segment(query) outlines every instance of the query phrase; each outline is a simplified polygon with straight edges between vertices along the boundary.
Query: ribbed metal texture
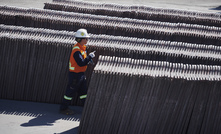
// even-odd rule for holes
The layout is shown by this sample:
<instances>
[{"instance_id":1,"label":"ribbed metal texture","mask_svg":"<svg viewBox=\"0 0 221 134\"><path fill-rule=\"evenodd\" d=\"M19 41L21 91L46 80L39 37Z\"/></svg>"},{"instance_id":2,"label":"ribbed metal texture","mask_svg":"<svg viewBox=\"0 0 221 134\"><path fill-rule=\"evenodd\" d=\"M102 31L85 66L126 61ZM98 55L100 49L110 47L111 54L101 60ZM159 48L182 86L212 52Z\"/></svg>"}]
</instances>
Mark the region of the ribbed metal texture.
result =
<instances>
[{"instance_id":1,"label":"ribbed metal texture","mask_svg":"<svg viewBox=\"0 0 221 134\"><path fill-rule=\"evenodd\" d=\"M221 15L217 13L206 13L194 11L172 9L156 8L146 6L122 5L107 3L97 2L93 2L74 0L53 0L53 2L45 3L44 9L48 9L57 10L71 12L75 12L100 15L105 15L118 17L129 18L147 20L159 21L163 22L182 23L194 24L205 25L221 27Z\"/></svg>"},{"instance_id":2,"label":"ribbed metal texture","mask_svg":"<svg viewBox=\"0 0 221 134\"><path fill-rule=\"evenodd\" d=\"M1 59L2 63L0 68L1 72L1 98L9 99L33 101L56 103L60 103L67 84L68 61L72 46L76 43L74 40L74 32L61 31L37 28L29 28L13 26L0 25L1 34L0 38L1 44ZM95 51L97 56L94 60L94 65L89 65L86 73L89 84L92 72L97 62L99 55L114 56L137 59L143 59L147 60L168 62L175 63L202 65L221 65L221 51L219 46L211 46L199 44L195 44L157 40L151 40L116 36L91 34L91 37L88 43L88 52ZM73 104L79 104L78 98L74 97ZM11 84L12 81L15 84Z\"/></svg>"},{"instance_id":3,"label":"ribbed metal texture","mask_svg":"<svg viewBox=\"0 0 221 134\"><path fill-rule=\"evenodd\" d=\"M0 6L0 23L10 25L25 26L29 27L44 28L60 30L75 31L80 28L86 28L89 33L96 34L103 34L119 36L136 37L141 38L161 40L174 41L192 43L196 43L212 45L216 45L220 46L221 42L221 27L216 27L201 25L190 24L180 23L173 23L156 21L148 20L143 20L124 18L95 15L79 13L70 13L58 11L47 10L18 8L14 7Z\"/></svg>"},{"instance_id":4,"label":"ribbed metal texture","mask_svg":"<svg viewBox=\"0 0 221 134\"><path fill-rule=\"evenodd\" d=\"M89 86L88 95L82 116L79 129L79 134L135 134L133 133L144 134L148 133L153 134L189 133L187 134L204 133L218 134L221 132L220 111L221 102L220 97L221 61L221 19L220 14L213 14L201 13L177 10L161 9L133 6L123 6L112 4L101 4L86 2L63 0L54 0L54 3L45 3L45 8L49 8L53 7L57 10L63 10L76 11L79 13L38 9L30 9L4 6L0 6L0 94L0 99L8 99L54 103L61 103L67 83L68 66L69 58L72 48L75 43L74 38L74 31L80 28L87 29L91 37L87 45L88 52L96 51L94 61L95 65L89 65L86 73ZM73 96L73 105L79 105L79 100L77 96Z\"/></svg>"},{"instance_id":5,"label":"ribbed metal texture","mask_svg":"<svg viewBox=\"0 0 221 134\"><path fill-rule=\"evenodd\" d=\"M220 97L221 93L220 88L221 85L220 80L221 77L220 66L183 64L157 61L138 60L127 58L100 56L98 63L95 68L92 77L89 88L88 96L80 123L79 134L121 134L123 133L132 134L136 133L141 134L151 133L152 134L170 134L185 133L189 134L198 133L210 133L217 134L221 132L220 125L220 104L221 100Z\"/></svg>"},{"instance_id":6,"label":"ribbed metal texture","mask_svg":"<svg viewBox=\"0 0 221 134\"><path fill-rule=\"evenodd\" d=\"M1 77L0 82L0 97L4 99L10 99L28 101L32 101L52 103L60 103L63 94L65 89L66 89L68 66L67 67L70 52L72 47L70 42L62 38L62 31L60 37L55 35L60 33L56 31L40 29L37 30L32 28L27 29L23 27L10 27L11 31L9 29L5 31L1 29L0 42L0 55L1 59L0 72ZM1 28L7 28L1 25ZM65 31L63 34L65 35Z\"/></svg>"}]
</instances>

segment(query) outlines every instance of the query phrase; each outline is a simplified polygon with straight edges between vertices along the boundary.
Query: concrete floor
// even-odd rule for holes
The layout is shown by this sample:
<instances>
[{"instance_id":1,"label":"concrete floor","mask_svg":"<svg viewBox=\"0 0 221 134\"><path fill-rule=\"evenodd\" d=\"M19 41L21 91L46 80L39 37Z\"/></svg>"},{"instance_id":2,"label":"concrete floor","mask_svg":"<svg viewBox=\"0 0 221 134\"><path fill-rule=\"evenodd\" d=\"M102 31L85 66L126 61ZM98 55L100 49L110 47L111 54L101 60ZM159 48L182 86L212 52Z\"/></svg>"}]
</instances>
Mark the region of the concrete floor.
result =
<instances>
[{"instance_id":1,"label":"concrete floor","mask_svg":"<svg viewBox=\"0 0 221 134\"><path fill-rule=\"evenodd\" d=\"M0 129L2 134L77 134L77 132L83 108L81 107L73 106L69 107L74 110L76 113L75 115L64 115L59 113L59 105L57 104L48 104L44 103L28 102L20 101L8 100L0 99Z\"/></svg>"}]
</instances>

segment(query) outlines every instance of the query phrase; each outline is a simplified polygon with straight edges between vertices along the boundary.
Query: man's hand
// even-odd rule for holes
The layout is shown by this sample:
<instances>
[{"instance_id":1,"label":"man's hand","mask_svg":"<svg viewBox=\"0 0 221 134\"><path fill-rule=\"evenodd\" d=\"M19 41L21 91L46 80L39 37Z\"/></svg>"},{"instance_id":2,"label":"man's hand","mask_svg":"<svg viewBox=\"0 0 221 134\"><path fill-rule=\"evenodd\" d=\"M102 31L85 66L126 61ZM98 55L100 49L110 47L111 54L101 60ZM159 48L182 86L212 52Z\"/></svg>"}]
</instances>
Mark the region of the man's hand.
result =
<instances>
[{"instance_id":1,"label":"man's hand","mask_svg":"<svg viewBox=\"0 0 221 134\"><path fill-rule=\"evenodd\" d=\"M92 58L96 57L95 56L95 52L97 51L94 51L92 52L88 55Z\"/></svg>"}]
</instances>

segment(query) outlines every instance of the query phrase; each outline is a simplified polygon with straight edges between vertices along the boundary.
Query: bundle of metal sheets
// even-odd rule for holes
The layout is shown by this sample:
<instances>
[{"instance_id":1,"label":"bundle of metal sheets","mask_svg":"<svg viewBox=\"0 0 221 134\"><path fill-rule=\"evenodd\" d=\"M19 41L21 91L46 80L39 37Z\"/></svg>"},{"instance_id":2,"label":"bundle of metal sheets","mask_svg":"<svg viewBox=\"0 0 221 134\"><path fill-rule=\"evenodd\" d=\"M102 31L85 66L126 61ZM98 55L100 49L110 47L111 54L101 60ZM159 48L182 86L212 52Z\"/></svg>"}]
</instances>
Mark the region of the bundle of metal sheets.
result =
<instances>
[{"instance_id":1,"label":"bundle of metal sheets","mask_svg":"<svg viewBox=\"0 0 221 134\"><path fill-rule=\"evenodd\" d=\"M66 88L68 68L67 64L68 64L70 52L71 52L73 42L73 38L68 38L71 34L70 32L49 30L43 29L26 28L22 27L8 26L1 25L0 44L0 59L1 57L0 73L1 77L0 84L1 93L0 94L1 98L7 99L11 99L29 101L45 102L52 103L60 103L62 96Z\"/></svg>"},{"instance_id":2,"label":"bundle of metal sheets","mask_svg":"<svg viewBox=\"0 0 221 134\"><path fill-rule=\"evenodd\" d=\"M220 127L220 111L221 93L220 88L221 84L220 79L221 77L220 66L206 65L196 65L155 61L139 60L127 58L100 56L98 63L95 68L92 77L89 88L88 95L81 120L79 130L79 134L104 134L123 133L132 134L136 133L143 134L147 133L156 134L198 133L217 133L221 132Z\"/></svg>"},{"instance_id":3,"label":"bundle of metal sheets","mask_svg":"<svg viewBox=\"0 0 221 134\"><path fill-rule=\"evenodd\" d=\"M59 11L0 6L0 98L7 99L53 103L61 103L67 84L68 65L70 53L75 42L74 37L74 31L80 28L86 28L90 34L91 38L87 45L88 52L96 51L94 61L95 65L89 65L86 73L89 86L88 96L81 121L79 131L80 134L127 133L175 134L180 133L221 133L220 113L221 61L221 30L220 25L221 17L217 14L206 14L193 12L133 6L128 7L112 4L102 4L63 0L53 0L60 3L44 4L49 7L52 6L58 10L68 10L72 11L73 7L62 4L60 2L73 4L76 11L84 13L78 13ZM73 97L73 104L80 105L77 95Z\"/></svg>"},{"instance_id":4,"label":"bundle of metal sheets","mask_svg":"<svg viewBox=\"0 0 221 134\"><path fill-rule=\"evenodd\" d=\"M44 9L48 9L57 10L71 12L77 12L90 14L103 15L113 16L127 18L150 20L166 22L181 23L195 24L204 25L215 26L220 27L221 25L221 15L217 13L206 13L194 11L182 10L169 9L159 8L148 7L146 6L122 5L107 3L102 3L90 2L74 0L53 0L53 2L51 2L45 3Z\"/></svg>"},{"instance_id":5,"label":"bundle of metal sheets","mask_svg":"<svg viewBox=\"0 0 221 134\"><path fill-rule=\"evenodd\" d=\"M1 78L0 82L1 98L9 99L22 100L56 103L61 103L63 93L66 88L67 81L68 63L69 57L72 47L76 43L74 40L74 32L61 31L37 28L31 28L14 26L0 25L0 38L1 44L0 59L2 63L0 66ZM221 48L218 46L211 46L200 44L194 44L178 42L173 42L158 40L152 40L119 36L101 35L90 34L91 37L87 47L89 52L96 51L96 56L94 60L95 65L89 65L86 73L88 80L88 84L89 84L94 67L98 60L99 55L114 56L137 59L141 59L174 63L201 65L215 65L219 66L221 63ZM73 104L79 104L78 98L74 97Z\"/></svg>"},{"instance_id":6,"label":"bundle of metal sheets","mask_svg":"<svg viewBox=\"0 0 221 134\"><path fill-rule=\"evenodd\" d=\"M86 28L89 33L96 34L102 34L119 36L136 37L141 38L161 40L182 42L203 44L212 45L220 45L221 35L221 28L219 27L201 25L178 23L173 23L156 21L148 20L143 20L124 18L96 15L77 13L70 13L59 11L46 10L36 9L30 9L11 7L4 6L0 6L0 23L21 26L52 29L59 30L75 31L80 28Z\"/></svg>"},{"instance_id":7,"label":"bundle of metal sheets","mask_svg":"<svg viewBox=\"0 0 221 134\"><path fill-rule=\"evenodd\" d=\"M152 40L135 38L121 37L117 36L101 35L92 35L89 43L88 44L88 52L96 51L96 55L114 56L121 57L137 59L153 60L158 61L165 61L173 63L193 64L198 65L221 65L221 47L218 46L198 44L194 44L179 42L174 42L159 40ZM94 66L89 66L87 72L89 82L90 81L90 77L92 73ZM98 56L93 59L95 64L97 64Z\"/></svg>"},{"instance_id":8,"label":"bundle of metal sheets","mask_svg":"<svg viewBox=\"0 0 221 134\"><path fill-rule=\"evenodd\" d=\"M89 52L96 50L96 54L101 55L105 55L123 57L127 57L137 59L155 60L160 61L165 61L177 63L197 64L216 65L220 65L220 61L221 47L219 46L200 44L195 44L180 42L175 42L159 40L155 40L135 38L131 38L118 36L100 35L95 35L93 34L90 39L87 46ZM97 61L96 57L95 59L95 63ZM213 62L207 62L209 61L215 61Z\"/></svg>"}]
</instances>

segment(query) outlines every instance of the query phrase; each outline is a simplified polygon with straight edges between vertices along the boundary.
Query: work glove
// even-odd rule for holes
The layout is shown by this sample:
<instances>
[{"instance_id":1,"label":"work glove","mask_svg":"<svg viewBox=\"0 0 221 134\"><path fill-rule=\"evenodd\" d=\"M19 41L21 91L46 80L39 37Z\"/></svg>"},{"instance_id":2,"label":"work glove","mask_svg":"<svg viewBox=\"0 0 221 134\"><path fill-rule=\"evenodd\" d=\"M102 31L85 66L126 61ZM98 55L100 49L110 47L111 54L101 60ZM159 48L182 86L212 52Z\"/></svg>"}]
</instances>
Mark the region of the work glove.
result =
<instances>
[{"instance_id":1,"label":"work glove","mask_svg":"<svg viewBox=\"0 0 221 134\"><path fill-rule=\"evenodd\" d=\"M92 52L88 55L92 58L96 57L95 56L95 52L97 51L94 51Z\"/></svg>"}]
</instances>

